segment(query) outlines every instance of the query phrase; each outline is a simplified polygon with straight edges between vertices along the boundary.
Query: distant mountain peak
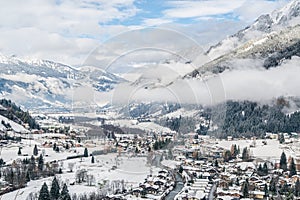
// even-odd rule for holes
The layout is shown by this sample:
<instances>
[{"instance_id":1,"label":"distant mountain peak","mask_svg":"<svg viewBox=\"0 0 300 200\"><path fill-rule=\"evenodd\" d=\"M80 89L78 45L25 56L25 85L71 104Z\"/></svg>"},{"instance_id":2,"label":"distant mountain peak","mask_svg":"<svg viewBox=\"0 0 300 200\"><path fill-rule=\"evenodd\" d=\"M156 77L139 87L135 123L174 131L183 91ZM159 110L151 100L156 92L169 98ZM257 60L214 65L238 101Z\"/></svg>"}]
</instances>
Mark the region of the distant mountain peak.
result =
<instances>
[{"instance_id":1,"label":"distant mountain peak","mask_svg":"<svg viewBox=\"0 0 300 200\"><path fill-rule=\"evenodd\" d=\"M215 45L210 47L206 53L211 59L214 59L225 54L230 52L234 48L238 47L253 39L257 39L273 31L276 31L286 27L293 26L300 24L300 0L293 0L283 7L283 8L275 10L272 13L259 16L254 22L254 23L239 31L236 34L232 35Z\"/></svg>"},{"instance_id":2,"label":"distant mountain peak","mask_svg":"<svg viewBox=\"0 0 300 200\"><path fill-rule=\"evenodd\" d=\"M23 59L15 57L6 56L0 53L0 94L15 101L19 104L31 110L38 109L43 109L45 108L50 110L69 109L67 107L71 105L72 95L73 90L85 86L89 86L96 92L107 92L113 89L116 85L125 80L100 68L87 66L89 67L76 68L63 64L47 60L33 59ZM23 98L15 99L13 98L21 96Z\"/></svg>"},{"instance_id":3,"label":"distant mountain peak","mask_svg":"<svg viewBox=\"0 0 300 200\"><path fill-rule=\"evenodd\" d=\"M285 24L287 21L300 16L300 0L294 0L292 1L282 8L278 10L275 10L271 15L274 23L277 24Z\"/></svg>"}]
</instances>

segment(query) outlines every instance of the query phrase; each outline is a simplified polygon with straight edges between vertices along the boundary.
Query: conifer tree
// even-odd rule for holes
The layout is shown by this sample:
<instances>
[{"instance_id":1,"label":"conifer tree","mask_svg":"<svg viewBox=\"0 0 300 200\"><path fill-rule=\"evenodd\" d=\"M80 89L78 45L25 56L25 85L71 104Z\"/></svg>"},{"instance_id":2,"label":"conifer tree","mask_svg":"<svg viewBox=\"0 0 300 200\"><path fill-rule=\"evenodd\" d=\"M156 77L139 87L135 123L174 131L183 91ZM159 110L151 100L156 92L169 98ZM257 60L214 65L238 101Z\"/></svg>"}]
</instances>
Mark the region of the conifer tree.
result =
<instances>
[{"instance_id":1,"label":"conifer tree","mask_svg":"<svg viewBox=\"0 0 300 200\"><path fill-rule=\"evenodd\" d=\"M270 182L269 189L269 191L273 193L274 195L276 192L276 182L274 178L272 178Z\"/></svg>"},{"instance_id":2,"label":"conifer tree","mask_svg":"<svg viewBox=\"0 0 300 200\"><path fill-rule=\"evenodd\" d=\"M250 157L249 152L249 151L246 146L243 150L242 155L242 160L244 161L248 161Z\"/></svg>"},{"instance_id":3,"label":"conifer tree","mask_svg":"<svg viewBox=\"0 0 300 200\"><path fill-rule=\"evenodd\" d=\"M25 179L26 177L26 182L29 182L31 180L29 171L26 172L26 176Z\"/></svg>"},{"instance_id":4,"label":"conifer tree","mask_svg":"<svg viewBox=\"0 0 300 200\"><path fill-rule=\"evenodd\" d=\"M3 159L1 157L0 159L0 166L4 165L5 163Z\"/></svg>"},{"instance_id":5,"label":"conifer tree","mask_svg":"<svg viewBox=\"0 0 300 200\"><path fill-rule=\"evenodd\" d=\"M40 154L38 162L38 169L41 171L43 171L44 164L44 160L42 154Z\"/></svg>"},{"instance_id":6,"label":"conifer tree","mask_svg":"<svg viewBox=\"0 0 300 200\"><path fill-rule=\"evenodd\" d=\"M29 169L32 174L33 178L34 176L34 172L36 169L36 162L34 156L32 155L29 161Z\"/></svg>"},{"instance_id":7,"label":"conifer tree","mask_svg":"<svg viewBox=\"0 0 300 200\"><path fill-rule=\"evenodd\" d=\"M59 198L60 194L60 189L59 184L55 176L54 179L53 179L51 187L50 192L51 199L56 200Z\"/></svg>"},{"instance_id":8,"label":"conifer tree","mask_svg":"<svg viewBox=\"0 0 300 200\"><path fill-rule=\"evenodd\" d=\"M231 159L231 154L229 150L227 150L224 152L224 156L222 157L224 157L224 161L227 162Z\"/></svg>"},{"instance_id":9,"label":"conifer tree","mask_svg":"<svg viewBox=\"0 0 300 200\"><path fill-rule=\"evenodd\" d=\"M235 184L238 186L240 186L239 179L240 178L236 178Z\"/></svg>"},{"instance_id":10,"label":"conifer tree","mask_svg":"<svg viewBox=\"0 0 300 200\"><path fill-rule=\"evenodd\" d=\"M179 173L181 174L183 171L183 167L181 165L179 168Z\"/></svg>"},{"instance_id":11,"label":"conifer tree","mask_svg":"<svg viewBox=\"0 0 300 200\"><path fill-rule=\"evenodd\" d=\"M56 150L57 144L55 143L54 142L53 149L55 152Z\"/></svg>"},{"instance_id":12,"label":"conifer tree","mask_svg":"<svg viewBox=\"0 0 300 200\"><path fill-rule=\"evenodd\" d=\"M44 183L40 191L38 200L51 200L47 184L45 183Z\"/></svg>"},{"instance_id":13,"label":"conifer tree","mask_svg":"<svg viewBox=\"0 0 300 200\"><path fill-rule=\"evenodd\" d=\"M285 172L287 169L287 161L286 154L283 152L282 152L280 160L280 169L283 169Z\"/></svg>"},{"instance_id":14,"label":"conifer tree","mask_svg":"<svg viewBox=\"0 0 300 200\"><path fill-rule=\"evenodd\" d=\"M86 147L84 150L84 157L88 157L88 149Z\"/></svg>"},{"instance_id":15,"label":"conifer tree","mask_svg":"<svg viewBox=\"0 0 300 200\"><path fill-rule=\"evenodd\" d=\"M91 161L91 163L95 163L94 156L92 156Z\"/></svg>"},{"instance_id":16,"label":"conifer tree","mask_svg":"<svg viewBox=\"0 0 300 200\"><path fill-rule=\"evenodd\" d=\"M283 144L285 141L284 136L281 132L281 135L280 133L278 139L280 144Z\"/></svg>"},{"instance_id":17,"label":"conifer tree","mask_svg":"<svg viewBox=\"0 0 300 200\"><path fill-rule=\"evenodd\" d=\"M263 171L262 166L260 163L257 169L258 174L260 175L264 172L261 171Z\"/></svg>"},{"instance_id":18,"label":"conifer tree","mask_svg":"<svg viewBox=\"0 0 300 200\"><path fill-rule=\"evenodd\" d=\"M269 196L269 191L266 183L265 182L264 189L264 196L265 198Z\"/></svg>"},{"instance_id":19,"label":"conifer tree","mask_svg":"<svg viewBox=\"0 0 300 200\"><path fill-rule=\"evenodd\" d=\"M68 189L66 184L66 182L63 186L59 200L71 200L71 197L70 197Z\"/></svg>"},{"instance_id":20,"label":"conifer tree","mask_svg":"<svg viewBox=\"0 0 300 200\"><path fill-rule=\"evenodd\" d=\"M37 145L35 145L33 151L33 155L36 156L38 155L38 152Z\"/></svg>"},{"instance_id":21,"label":"conifer tree","mask_svg":"<svg viewBox=\"0 0 300 200\"><path fill-rule=\"evenodd\" d=\"M298 178L295 184L295 194L298 198L300 195L300 183L299 178Z\"/></svg>"},{"instance_id":22,"label":"conifer tree","mask_svg":"<svg viewBox=\"0 0 300 200\"><path fill-rule=\"evenodd\" d=\"M19 155L23 154L21 152L21 147L19 147L18 154Z\"/></svg>"},{"instance_id":23,"label":"conifer tree","mask_svg":"<svg viewBox=\"0 0 300 200\"><path fill-rule=\"evenodd\" d=\"M268 167L266 161L263 165L262 172L263 170L264 175L268 175Z\"/></svg>"},{"instance_id":24,"label":"conifer tree","mask_svg":"<svg viewBox=\"0 0 300 200\"><path fill-rule=\"evenodd\" d=\"M296 167L295 163L293 158L292 158L289 168L290 173L289 176L292 177L292 176L297 174Z\"/></svg>"},{"instance_id":25,"label":"conifer tree","mask_svg":"<svg viewBox=\"0 0 300 200\"><path fill-rule=\"evenodd\" d=\"M215 160L214 166L218 168L219 166L218 160Z\"/></svg>"},{"instance_id":26,"label":"conifer tree","mask_svg":"<svg viewBox=\"0 0 300 200\"><path fill-rule=\"evenodd\" d=\"M243 185L243 191L242 189L243 193L243 197L245 198L248 198L249 196L249 185L248 180L246 180Z\"/></svg>"}]
</instances>

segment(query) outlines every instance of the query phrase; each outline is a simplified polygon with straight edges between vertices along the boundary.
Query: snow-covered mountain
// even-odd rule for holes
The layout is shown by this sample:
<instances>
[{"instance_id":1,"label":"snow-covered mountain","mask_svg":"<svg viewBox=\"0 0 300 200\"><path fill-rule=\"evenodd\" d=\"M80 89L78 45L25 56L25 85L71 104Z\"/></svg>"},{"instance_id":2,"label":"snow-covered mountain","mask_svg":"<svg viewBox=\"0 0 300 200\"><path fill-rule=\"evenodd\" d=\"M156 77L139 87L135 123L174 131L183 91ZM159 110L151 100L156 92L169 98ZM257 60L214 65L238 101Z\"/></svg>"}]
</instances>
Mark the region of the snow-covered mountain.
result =
<instances>
[{"instance_id":1,"label":"snow-covered mountain","mask_svg":"<svg viewBox=\"0 0 300 200\"><path fill-rule=\"evenodd\" d=\"M297 26L287 28L277 32L273 32L266 34L262 37L258 39L253 39L238 47L233 49L229 52L199 67L195 70L184 77L207 76L213 74L220 73L227 69L232 69L237 65L233 64L238 60L249 59L256 60L262 63L261 66L267 69L279 65L284 59L288 59L294 56L299 56L300 42L300 25L295 25Z\"/></svg>"},{"instance_id":2,"label":"snow-covered mountain","mask_svg":"<svg viewBox=\"0 0 300 200\"><path fill-rule=\"evenodd\" d=\"M88 85L98 92L106 92L111 90L117 84L124 81L122 78L95 67L90 67L74 68L66 65L45 60L22 60L15 57L8 57L0 54L0 91L3 97L6 97L13 100L27 108L34 109L45 109L49 110L66 109L66 110L70 109L71 105L73 90L79 87Z\"/></svg>"},{"instance_id":3,"label":"snow-covered mountain","mask_svg":"<svg viewBox=\"0 0 300 200\"><path fill-rule=\"evenodd\" d=\"M180 105L176 103L170 103L152 102L132 102L126 106L122 107L120 111L124 116L132 118L147 118L152 117L163 116L169 113L176 112L179 108L180 110Z\"/></svg>"},{"instance_id":4,"label":"snow-covered mountain","mask_svg":"<svg viewBox=\"0 0 300 200\"><path fill-rule=\"evenodd\" d=\"M288 59L294 56L299 56L300 42L300 0L294 0L280 10L277 10L270 14L260 16L252 25L244 29L222 41L215 46L211 47L207 53L207 54L212 60L203 65L199 65L198 68L184 77L208 76L210 74L220 73L227 69L232 69L235 65L233 64L236 60L251 59L261 62L262 67L269 69L268 68L280 65L284 59Z\"/></svg>"},{"instance_id":5,"label":"snow-covered mountain","mask_svg":"<svg viewBox=\"0 0 300 200\"><path fill-rule=\"evenodd\" d=\"M247 27L233 35L223 40L216 45L209 48L207 54L212 60L227 53L251 40L259 38L274 31L277 31L290 26L294 26L300 23L300 0L293 0L288 4L281 9L275 11L270 14L263 15L258 18L253 24Z\"/></svg>"},{"instance_id":6,"label":"snow-covered mountain","mask_svg":"<svg viewBox=\"0 0 300 200\"><path fill-rule=\"evenodd\" d=\"M100 68L95 67L91 66L84 66L79 68L79 72L81 75L81 76L90 80L91 80L90 84L92 84L94 88L98 91L102 92L106 92L112 90L116 84L126 81L124 79L114 74L108 72Z\"/></svg>"},{"instance_id":7,"label":"snow-covered mountain","mask_svg":"<svg viewBox=\"0 0 300 200\"><path fill-rule=\"evenodd\" d=\"M250 59L255 59L262 63L261 66L267 68L277 66L285 59L291 58L293 56L299 56L300 42L300 0L294 0L281 9L277 10L270 14L260 16L254 23L210 48L206 55L213 60L207 61L203 51L200 57L199 54L202 50L195 47L181 52L181 57L174 57L153 67L148 67L140 77L129 86L132 87L138 87L149 88L164 87L170 85L177 77L193 77L204 74L208 75L222 72L235 66L231 64L237 60ZM5 97L14 100L19 104L31 109L65 109L69 110L71 108L74 95L74 89L87 87L99 92L106 92L110 91L118 84L125 81L125 80L100 68L89 66L84 66L79 68L75 68L58 63L42 60L22 60L15 57L9 57L0 55L0 93ZM81 95L81 90L77 90L76 96ZM81 106L86 107L85 101Z\"/></svg>"}]
</instances>

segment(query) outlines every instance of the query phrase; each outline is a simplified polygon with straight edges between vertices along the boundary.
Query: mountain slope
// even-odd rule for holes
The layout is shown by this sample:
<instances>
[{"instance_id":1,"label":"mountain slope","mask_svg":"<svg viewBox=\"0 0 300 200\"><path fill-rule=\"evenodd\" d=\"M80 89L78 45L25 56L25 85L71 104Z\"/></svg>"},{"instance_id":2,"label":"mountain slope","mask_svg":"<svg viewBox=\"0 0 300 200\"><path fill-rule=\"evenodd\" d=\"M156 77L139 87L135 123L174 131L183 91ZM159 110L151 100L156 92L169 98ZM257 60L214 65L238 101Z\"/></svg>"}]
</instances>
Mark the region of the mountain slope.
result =
<instances>
[{"instance_id":1,"label":"mountain slope","mask_svg":"<svg viewBox=\"0 0 300 200\"><path fill-rule=\"evenodd\" d=\"M209 62L197 67L197 69L190 73L184 76L184 78L202 76L209 76L213 74L221 73L225 70L234 68L234 61L244 59L254 59L262 63L261 66L267 69L273 67L280 65L285 59L289 59L293 56L299 56L300 30L300 0L294 0L281 9L277 10L270 14L260 16L252 25L244 29L222 41L215 46L211 47L206 54L213 59Z\"/></svg>"},{"instance_id":2,"label":"mountain slope","mask_svg":"<svg viewBox=\"0 0 300 200\"><path fill-rule=\"evenodd\" d=\"M300 0L293 0L288 4L284 7L282 9L276 10L270 14L262 15L251 25L231 36L218 43L217 45L210 47L206 53L212 60L220 56L230 52L231 50L240 46L251 40L260 38L266 34L291 26L294 26L300 23Z\"/></svg>"},{"instance_id":3,"label":"mountain slope","mask_svg":"<svg viewBox=\"0 0 300 200\"><path fill-rule=\"evenodd\" d=\"M72 94L74 89L79 87L88 85L97 92L106 92L111 90L117 84L124 81L122 78L104 71L95 67L91 71L91 67L87 68L76 69L66 65L45 60L22 60L15 57L9 57L1 55L0 58L0 91L3 96L12 99L27 108L43 110L66 110L70 109L72 100Z\"/></svg>"},{"instance_id":4,"label":"mountain slope","mask_svg":"<svg viewBox=\"0 0 300 200\"><path fill-rule=\"evenodd\" d=\"M4 132L9 130L11 129L16 132L21 133L28 133L29 131L21 125L1 115L0 116L0 122L1 120L0 127L0 131Z\"/></svg>"},{"instance_id":5,"label":"mountain slope","mask_svg":"<svg viewBox=\"0 0 300 200\"><path fill-rule=\"evenodd\" d=\"M19 133L28 133L29 131L23 126L27 125L30 129L39 129L39 126L29 113L24 111L14 103L10 100L2 99L0 101L0 122L1 120L0 127L0 131L4 132L7 131L12 130Z\"/></svg>"},{"instance_id":6,"label":"mountain slope","mask_svg":"<svg viewBox=\"0 0 300 200\"><path fill-rule=\"evenodd\" d=\"M203 65L195 70L191 73L188 74L184 77L194 77L223 72L224 70L228 69L233 68L232 61L239 59L256 59L261 60L265 63L261 66L267 68L276 66L281 63L283 59L288 59L294 56L299 56L300 29L300 25L295 25L297 26L287 28L281 31L275 32L270 33L259 39L251 40L237 48L234 49L230 52L219 57Z\"/></svg>"}]
</instances>

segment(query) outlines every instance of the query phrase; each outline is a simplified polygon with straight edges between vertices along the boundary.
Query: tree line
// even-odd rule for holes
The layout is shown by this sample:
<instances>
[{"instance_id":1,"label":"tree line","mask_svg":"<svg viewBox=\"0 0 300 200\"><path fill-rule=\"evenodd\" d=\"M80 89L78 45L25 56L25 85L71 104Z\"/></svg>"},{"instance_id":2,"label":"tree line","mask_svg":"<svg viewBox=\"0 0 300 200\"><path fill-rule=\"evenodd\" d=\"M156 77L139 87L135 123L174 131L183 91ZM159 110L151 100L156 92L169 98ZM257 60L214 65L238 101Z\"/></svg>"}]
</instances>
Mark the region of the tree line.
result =
<instances>
[{"instance_id":1,"label":"tree line","mask_svg":"<svg viewBox=\"0 0 300 200\"><path fill-rule=\"evenodd\" d=\"M40 129L39 125L32 117L29 113L28 111L24 111L18 106L10 100L5 99L1 99L0 101L0 105L1 105L7 109L5 111L1 111L0 115L1 114L9 119L14 121L20 124L23 123L28 123L29 127L32 129Z\"/></svg>"},{"instance_id":2,"label":"tree line","mask_svg":"<svg viewBox=\"0 0 300 200\"><path fill-rule=\"evenodd\" d=\"M287 115L283 112L284 107L288 106L288 102L283 99L277 101L277 103L273 105L262 105L258 103L249 101L230 101L226 102L226 109L225 118L220 117L220 121L212 122L218 125L219 129L211 133L221 138L225 138L229 135L236 137L244 137L249 138L255 136L260 138L264 137L266 132L279 133L285 132L287 133L296 132L300 132L300 112L298 111L291 114Z\"/></svg>"}]
</instances>

